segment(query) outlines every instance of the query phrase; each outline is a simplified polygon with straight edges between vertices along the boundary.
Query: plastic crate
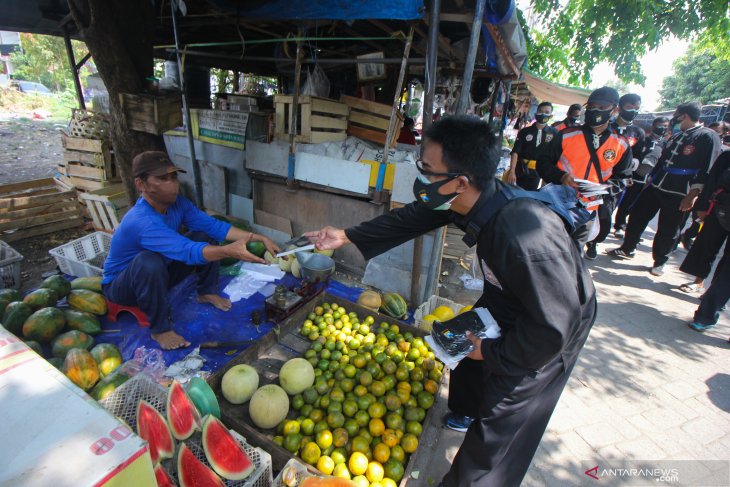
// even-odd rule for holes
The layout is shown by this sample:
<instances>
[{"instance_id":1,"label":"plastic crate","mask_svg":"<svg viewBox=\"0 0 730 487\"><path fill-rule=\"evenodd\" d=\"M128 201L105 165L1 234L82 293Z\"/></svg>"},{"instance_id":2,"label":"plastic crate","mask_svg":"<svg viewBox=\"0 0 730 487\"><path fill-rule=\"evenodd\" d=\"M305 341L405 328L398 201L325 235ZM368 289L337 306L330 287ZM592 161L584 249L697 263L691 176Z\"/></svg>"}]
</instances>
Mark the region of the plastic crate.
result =
<instances>
[{"instance_id":1,"label":"plastic crate","mask_svg":"<svg viewBox=\"0 0 730 487\"><path fill-rule=\"evenodd\" d=\"M20 286L20 264L23 259L23 256L8 244L0 240L0 288L9 288L18 289Z\"/></svg>"},{"instance_id":2,"label":"plastic crate","mask_svg":"<svg viewBox=\"0 0 730 487\"><path fill-rule=\"evenodd\" d=\"M145 400L157 409L166 418L167 389L157 383L150 377L144 373L139 373L123 384L105 399L101 400L99 404L112 414L121 419L136 432L136 417L137 405L140 400ZM273 468L270 454L259 448L249 445L243 437L235 431L231 430L233 436L243 448L254 464L256 469L248 478L238 481L224 480L227 487L271 487L273 482ZM199 433L184 441L196 457L209 467L211 467L205 456ZM176 480L176 457L163 464L170 475ZM178 449L182 442L176 441Z\"/></svg>"},{"instance_id":3,"label":"plastic crate","mask_svg":"<svg viewBox=\"0 0 730 487\"><path fill-rule=\"evenodd\" d=\"M287 487L291 484L284 483L284 476L286 475L297 480L294 485L298 485L305 479L314 476L302 462L295 458L291 458L287 463L274 480L272 485L275 487Z\"/></svg>"},{"instance_id":4,"label":"plastic crate","mask_svg":"<svg viewBox=\"0 0 730 487\"><path fill-rule=\"evenodd\" d=\"M423 329L428 329L425 322L423 321L423 317L431 313L435 309L440 306L447 306L456 314L465 306L448 299L433 294L429 299L417 308L414 313L414 319L417 327Z\"/></svg>"},{"instance_id":5,"label":"plastic crate","mask_svg":"<svg viewBox=\"0 0 730 487\"><path fill-rule=\"evenodd\" d=\"M101 276L104 262L108 254L112 236L104 232L96 232L75 240L74 240L49 251L49 254L54 257L59 268L63 273L71 276L80 277Z\"/></svg>"}]
</instances>

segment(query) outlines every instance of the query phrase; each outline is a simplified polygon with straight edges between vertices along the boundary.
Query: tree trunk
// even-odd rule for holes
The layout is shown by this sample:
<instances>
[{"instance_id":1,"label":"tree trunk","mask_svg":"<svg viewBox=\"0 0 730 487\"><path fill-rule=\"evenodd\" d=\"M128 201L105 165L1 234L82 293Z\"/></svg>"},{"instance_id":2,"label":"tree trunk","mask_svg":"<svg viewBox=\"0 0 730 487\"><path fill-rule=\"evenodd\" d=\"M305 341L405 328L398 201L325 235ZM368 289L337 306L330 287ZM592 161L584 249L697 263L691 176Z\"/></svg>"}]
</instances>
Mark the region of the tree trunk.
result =
<instances>
[{"instance_id":1,"label":"tree trunk","mask_svg":"<svg viewBox=\"0 0 730 487\"><path fill-rule=\"evenodd\" d=\"M119 100L119 93L141 93L145 84L144 79L153 75L153 38L154 12L150 0L67 0L75 23L92 56L109 94L111 121L111 138L118 170L132 203L136 200L136 190L134 186L131 163L135 155L146 150L164 150L161 138L155 135L129 130Z\"/></svg>"}]
</instances>

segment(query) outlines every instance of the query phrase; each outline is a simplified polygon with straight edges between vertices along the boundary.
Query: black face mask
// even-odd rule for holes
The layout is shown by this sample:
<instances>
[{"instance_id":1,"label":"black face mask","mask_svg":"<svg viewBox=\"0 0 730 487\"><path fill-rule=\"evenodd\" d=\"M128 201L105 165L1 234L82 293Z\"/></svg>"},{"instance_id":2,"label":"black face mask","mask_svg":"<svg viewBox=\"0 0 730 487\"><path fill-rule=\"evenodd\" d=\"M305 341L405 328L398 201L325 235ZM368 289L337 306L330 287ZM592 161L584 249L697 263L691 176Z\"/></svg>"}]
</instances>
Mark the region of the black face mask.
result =
<instances>
[{"instance_id":1,"label":"black face mask","mask_svg":"<svg viewBox=\"0 0 730 487\"><path fill-rule=\"evenodd\" d=\"M670 123L670 127L673 127L680 124L682 122L678 119L684 115L678 115L680 116L672 117L671 119L669 123Z\"/></svg>"},{"instance_id":2,"label":"black face mask","mask_svg":"<svg viewBox=\"0 0 730 487\"><path fill-rule=\"evenodd\" d=\"M621 109L620 112L620 116L624 121L628 122L632 122L638 114L638 110L627 110Z\"/></svg>"},{"instance_id":3,"label":"black face mask","mask_svg":"<svg viewBox=\"0 0 730 487\"><path fill-rule=\"evenodd\" d=\"M458 195L458 193L454 193L443 195L438 192L438 189L459 176L431 183L425 176L420 174L414 182L413 191L416 200L423 203L431 210L446 210L450 209L451 203Z\"/></svg>"},{"instance_id":4,"label":"black face mask","mask_svg":"<svg viewBox=\"0 0 730 487\"><path fill-rule=\"evenodd\" d=\"M553 115L547 114L537 113L535 116L537 123L541 124L545 124L549 121L552 116Z\"/></svg>"},{"instance_id":5,"label":"black face mask","mask_svg":"<svg viewBox=\"0 0 730 487\"><path fill-rule=\"evenodd\" d=\"M725 135L722 140L725 145L730 145L730 135Z\"/></svg>"},{"instance_id":6,"label":"black face mask","mask_svg":"<svg viewBox=\"0 0 730 487\"><path fill-rule=\"evenodd\" d=\"M662 136L666 133L667 127L663 126L656 126L658 127L653 127L653 133L658 136Z\"/></svg>"},{"instance_id":7,"label":"black face mask","mask_svg":"<svg viewBox=\"0 0 730 487\"><path fill-rule=\"evenodd\" d=\"M585 115L585 123L590 127L596 127L604 124L609 121L612 109L603 110L595 109L587 109Z\"/></svg>"}]
</instances>

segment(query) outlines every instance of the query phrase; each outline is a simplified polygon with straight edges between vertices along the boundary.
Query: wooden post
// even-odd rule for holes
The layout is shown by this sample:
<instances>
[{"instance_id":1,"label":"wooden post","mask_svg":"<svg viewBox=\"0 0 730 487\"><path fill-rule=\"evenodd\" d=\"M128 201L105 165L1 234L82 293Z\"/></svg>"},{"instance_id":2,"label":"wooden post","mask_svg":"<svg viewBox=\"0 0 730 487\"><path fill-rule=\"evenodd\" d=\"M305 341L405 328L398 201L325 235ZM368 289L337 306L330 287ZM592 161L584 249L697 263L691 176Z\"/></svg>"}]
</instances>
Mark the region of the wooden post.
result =
<instances>
[{"instance_id":1,"label":"wooden post","mask_svg":"<svg viewBox=\"0 0 730 487\"><path fill-rule=\"evenodd\" d=\"M286 184L289 189L296 189L295 172L295 158L296 142L300 89L301 76L302 54L301 41L297 40L297 47L295 69L295 84L290 117L289 138L288 173ZM301 31L297 36L301 38Z\"/></svg>"}]
</instances>

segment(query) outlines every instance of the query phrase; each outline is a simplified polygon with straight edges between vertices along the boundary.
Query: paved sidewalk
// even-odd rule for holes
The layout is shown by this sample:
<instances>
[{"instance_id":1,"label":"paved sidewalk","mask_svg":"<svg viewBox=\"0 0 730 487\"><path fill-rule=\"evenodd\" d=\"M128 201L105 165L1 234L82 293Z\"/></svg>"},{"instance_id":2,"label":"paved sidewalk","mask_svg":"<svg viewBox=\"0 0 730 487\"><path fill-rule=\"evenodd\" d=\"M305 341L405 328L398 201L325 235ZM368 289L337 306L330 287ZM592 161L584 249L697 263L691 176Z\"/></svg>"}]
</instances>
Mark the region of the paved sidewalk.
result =
<instances>
[{"instance_id":1,"label":"paved sidewalk","mask_svg":"<svg viewBox=\"0 0 730 487\"><path fill-rule=\"evenodd\" d=\"M645 245L640 245L632 260L612 260L602 252L621 243L612 237L599 246L599 258L590 264L599 298L599 315L591 334L558 405L523 484L527 487L558 487L609 484L589 478L584 472L593 467L608 468L620 461L645 461L645 467L652 467L652 460L730 460L730 313L726 312L714 330L701 334L688 328L687 324L698 304L699 296L682 293L676 287L692 279L677 270L687 252L680 248L674 253L662 277L653 277L647 270L652 263L650 247L652 235L647 231ZM408 484L430 486L438 483L461 443L462 435L442 428L432 437L423 439L434 454L418 464L419 479ZM695 462L693 469L709 474L708 463ZM445 411L445 397L438 402L439 414Z\"/></svg>"}]
</instances>

